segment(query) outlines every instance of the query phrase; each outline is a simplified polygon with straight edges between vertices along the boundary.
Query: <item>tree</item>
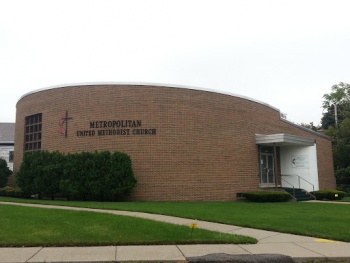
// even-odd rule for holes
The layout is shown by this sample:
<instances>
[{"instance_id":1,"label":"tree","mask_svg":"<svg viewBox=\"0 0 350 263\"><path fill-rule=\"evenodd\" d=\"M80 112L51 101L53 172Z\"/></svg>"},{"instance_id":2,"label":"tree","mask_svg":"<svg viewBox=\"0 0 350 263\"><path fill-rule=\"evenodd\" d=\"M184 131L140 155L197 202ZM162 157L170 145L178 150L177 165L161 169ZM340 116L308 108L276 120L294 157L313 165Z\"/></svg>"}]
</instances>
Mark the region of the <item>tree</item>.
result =
<instances>
[{"instance_id":1,"label":"tree","mask_svg":"<svg viewBox=\"0 0 350 263\"><path fill-rule=\"evenodd\" d=\"M7 185L8 177L11 175L12 171L8 168L7 163L5 160L0 158L0 187L5 187Z\"/></svg>"},{"instance_id":2,"label":"tree","mask_svg":"<svg viewBox=\"0 0 350 263\"><path fill-rule=\"evenodd\" d=\"M318 126L314 126L313 122L308 123L310 124L306 123L304 123L298 124L303 127L314 131L317 131L322 127Z\"/></svg>"},{"instance_id":3,"label":"tree","mask_svg":"<svg viewBox=\"0 0 350 263\"><path fill-rule=\"evenodd\" d=\"M341 190L348 191L350 186L348 183L350 182L350 84L340 82L340 83L332 86L330 94L324 94L322 106L326 111L323 115L321 122L322 127L325 131L325 134L332 138L334 163L334 167L338 189Z\"/></svg>"},{"instance_id":4,"label":"tree","mask_svg":"<svg viewBox=\"0 0 350 263\"><path fill-rule=\"evenodd\" d=\"M323 95L323 99L322 107L328 111L332 108L333 108L334 114L334 122L336 130L338 127L338 107L341 105L348 105L350 100L350 84L345 84L347 83L339 82L341 83L332 86L331 88L331 92ZM325 128L323 124L322 126Z\"/></svg>"},{"instance_id":5,"label":"tree","mask_svg":"<svg viewBox=\"0 0 350 263\"><path fill-rule=\"evenodd\" d=\"M335 110L333 106L330 106L323 114L323 116L321 120L321 125L324 130L326 130L331 126L335 128L336 128L335 121ZM337 120L338 124L342 122L345 118L350 118L350 102L345 101L342 103L337 105Z\"/></svg>"},{"instance_id":6,"label":"tree","mask_svg":"<svg viewBox=\"0 0 350 263\"><path fill-rule=\"evenodd\" d=\"M329 130L329 136L332 133L337 135L331 136L336 139L333 141L333 151L335 172L337 187L340 190L348 192L350 191L350 119L347 118L339 124L339 129L337 130L332 127Z\"/></svg>"}]
</instances>

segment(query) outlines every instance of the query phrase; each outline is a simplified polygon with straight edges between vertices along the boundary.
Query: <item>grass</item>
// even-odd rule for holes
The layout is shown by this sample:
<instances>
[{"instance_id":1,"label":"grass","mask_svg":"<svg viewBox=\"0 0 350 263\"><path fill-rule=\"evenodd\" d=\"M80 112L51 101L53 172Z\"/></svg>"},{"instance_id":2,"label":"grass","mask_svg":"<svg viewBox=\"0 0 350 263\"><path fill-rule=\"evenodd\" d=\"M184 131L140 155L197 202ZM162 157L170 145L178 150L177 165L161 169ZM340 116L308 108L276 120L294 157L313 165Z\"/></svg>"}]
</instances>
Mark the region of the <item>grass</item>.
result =
<instances>
[{"instance_id":1,"label":"grass","mask_svg":"<svg viewBox=\"0 0 350 263\"><path fill-rule=\"evenodd\" d=\"M220 233L199 229L194 229L192 235L189 227L124 216L120 216L80 211L72 211L5 205L0 205L0 227L1 231L0 246L72 246L115 245L148 244L172 244L229 243L233 244L252 243L258 242L253 238Z\"/></svg>"},{"instance_id":2,"label":"grass","mask_svg":"<svg viewBox=\"0 0 350 263\"><path fill-rule=\"evenodd\" d=\"M350 202L350 196L346 196L341 200L339 201L341 202Z\"/></svg>"},{"instance_id":3,"label":"grass","mask_svg":"<svg viewBox=\"0 0 350 263\"><path fill-rule=\"evenodd\" d=\"M350 230L349 226L350 216L350 210L348 205L340 204L314 203L297 202L279 203L261 203L239 202L75 202L40 200L30 200L0 197L0 200L9 201L31 202L45 204L63 205L81 207L145 212L159 214L163 214L187 218L217 222L247 227L316 237L343 241L350 242Z\"/></svg>"}]
</instances>

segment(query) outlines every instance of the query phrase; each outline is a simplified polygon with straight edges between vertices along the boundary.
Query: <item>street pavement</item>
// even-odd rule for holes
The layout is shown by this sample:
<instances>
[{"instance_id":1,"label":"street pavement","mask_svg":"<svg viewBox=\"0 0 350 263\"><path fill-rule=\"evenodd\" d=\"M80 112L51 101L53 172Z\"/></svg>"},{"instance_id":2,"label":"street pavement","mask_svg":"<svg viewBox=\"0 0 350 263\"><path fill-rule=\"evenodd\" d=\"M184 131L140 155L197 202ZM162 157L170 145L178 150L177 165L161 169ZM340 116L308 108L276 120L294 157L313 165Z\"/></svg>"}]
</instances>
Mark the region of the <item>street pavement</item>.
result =
<instances>
[{"instance_id":1,"label":"street pavement","mask_svg":"<svg viewBox=\"0 0 350 263\"><path fill-rule=\"evenodd\" d=\"M236 255L280 254L292 257L296 262L300 262L308 260L350 260L350 243L282 233L248 228L196 220L160 215L136 212L71 207L47 205L28 204L0 202L0 205L13 205L54 209L85 211L137 217L170 223L189 226L191 224L196 223L198 228L225 233L244 235L256 238L259 242L256 244L246 244L238 245L228 244L174 245L154 245L132 246L112 246L90 247L10 247L0 248L0 263L20 263L29 262L33 263L64 262L104 262L127 261L157 261L186 262L186 258L202 256L215 253L222 253ZM337 205L346 205L346 203L337 203Z\"/></svg>"}]
</instances>

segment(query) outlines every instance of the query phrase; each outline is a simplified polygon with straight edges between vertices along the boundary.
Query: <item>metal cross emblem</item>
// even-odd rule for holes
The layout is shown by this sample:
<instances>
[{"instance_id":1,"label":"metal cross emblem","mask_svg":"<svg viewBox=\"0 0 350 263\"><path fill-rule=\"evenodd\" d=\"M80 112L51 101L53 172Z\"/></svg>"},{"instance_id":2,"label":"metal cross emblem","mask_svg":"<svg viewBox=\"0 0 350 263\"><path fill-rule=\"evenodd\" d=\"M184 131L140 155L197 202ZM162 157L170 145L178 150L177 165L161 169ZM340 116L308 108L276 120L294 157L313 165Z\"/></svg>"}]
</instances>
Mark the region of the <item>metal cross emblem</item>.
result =
<instances>
[{"instance_id":1,"label":"metal cross emblem","mask_svg":"<svg viewBox=\"0 0 350 263\"><path fill-rule=\"evenodd\" d=\"M68 111L66 111L61 117L59 120L59 133L63 134L66 138L67 136L68 124L68 120L72 119L72 117L68 117Z\"/></svg>"}]
</instances>

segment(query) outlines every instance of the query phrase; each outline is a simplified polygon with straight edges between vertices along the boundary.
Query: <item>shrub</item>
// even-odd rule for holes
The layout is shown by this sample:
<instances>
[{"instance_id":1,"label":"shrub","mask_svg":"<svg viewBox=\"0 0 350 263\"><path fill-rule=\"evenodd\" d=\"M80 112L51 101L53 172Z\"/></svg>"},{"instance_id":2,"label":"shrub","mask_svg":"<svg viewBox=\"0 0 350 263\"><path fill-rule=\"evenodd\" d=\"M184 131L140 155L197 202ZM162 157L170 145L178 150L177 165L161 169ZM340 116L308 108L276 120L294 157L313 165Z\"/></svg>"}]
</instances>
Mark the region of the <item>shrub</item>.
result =
<instances>
[{"instance_id":1,"label":"shrub","mask_svg":"<svg viewBox=\"0 0 350 263\"><path fill-rule=\"evenodd\" d=\"M0 158L0 187L4 187L7 186L8 178L11 175L12 171L8 168L7 163L5 160Z\"/></svg>"},{"instance_id":2,"label":"shrub","mask_svg":"<svg viewBox=\"0 0 350 263\"><path fill-rule=\"evenodd\" d=\"M337 189L338 190L346 192L349 196L350 192L350 167L346 167L348 168L342 168L336 171L335 172L336 181Z\"/></svg>"},{"instance_id":3,"label":"shrub","mask_svg":"<svg viewBox=\"0 0 350 263\"><path fill-rule=\"evenodd\" d=\"M43 196L51 196L52 200L59 193L65 194L68 199L85 200L97 200L101 201L108 200L120 200L130 193L136 184L136 180L134 176L130 157L126 154L118 152L111 153L107 151L101 152L84 152L64 155L58 152L39 151L25 154L20 168L16 175L16 183L22 190L24 194L30 196L38 193L40 199Z\"/></svg>"},{"instance_id":4,"label":"shrub","mask_svg":"<svg viewBox=\"0 0 350 263\"><path fill-rule=\"evenodd\" d=\"M0 188L0 196L15 197L23 198L24 197L29 197L23 194L25 193L22 192L20 188L6 187L4 188Z\"/></svg>"},{"instance_id":5,"label":"shrub","mask_svg":"<svg viewBox=\"0 0 350 263\"><path fill-rule=\"evenodd\" d=\"M318 190L310 193L315 196L317 200L340 200L344 198L345 194L345 192L336 190Z\"/></svg>"},{"instance_id":6,"label":"shrub","mask_svg":"<svg viewBox=\"0 0 350 263\"><path fill-rule=\"evenodd\" d=\"M291 198L289 194L285 192L279 191L256 191L252 192L248 192L243 194L243 195L247 200L255 202L285 202L289 200Z\"/></svg>"},{"instance_id":7,"label":"shrub","mask_svg":"<svg viewBox=\"0 0 350 263\"><path fill-rule=\"evenodd\" d=\"M50 195L53 199L53 195L59 192L59 187L62 174L63 170L63 166L64 156L58 152L38 151L36 152L31 152L25 153L23 160L19 170L16 175L16 183L22 190L26 195L38 194L40 198L43 195Z\"/></svg>"},{"instance_id":8,"label":"shrub","mask_svg":"<svg viewBox=\"0 0 350 263\"><path fill-rule=\"evenodd\" d=\"M69 199L87 200L91 199L91 192L89 189L89 184L93 184L93 182L88 182L94 180L93 154L88 152L82 152L80 153L75 153L66 155L63 172L63 176L61 182L60 188L62 192L66 194Z\"/></svg>"}]
</instances>

